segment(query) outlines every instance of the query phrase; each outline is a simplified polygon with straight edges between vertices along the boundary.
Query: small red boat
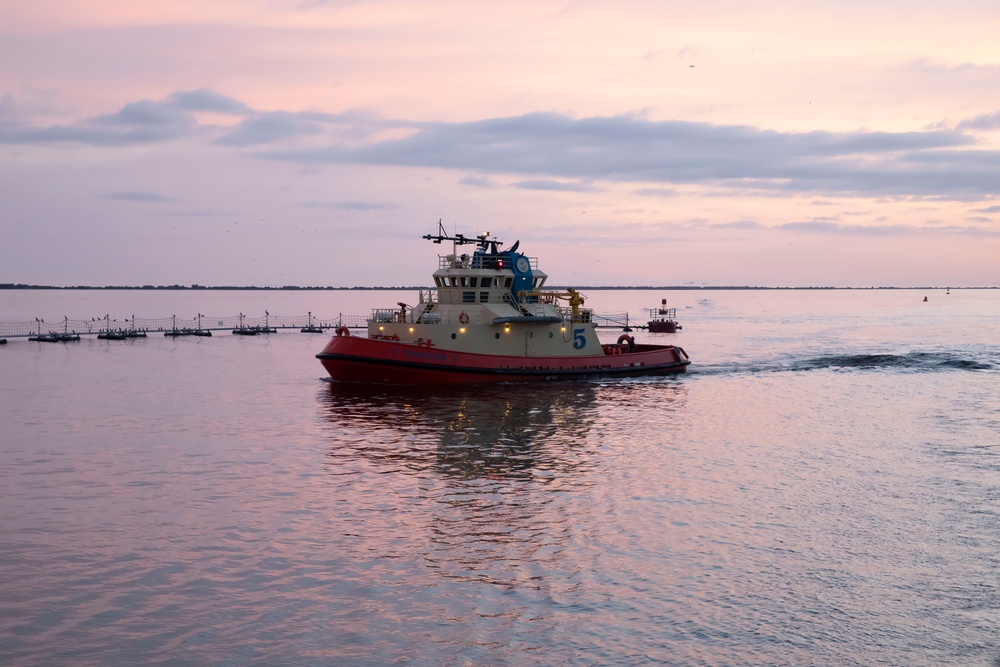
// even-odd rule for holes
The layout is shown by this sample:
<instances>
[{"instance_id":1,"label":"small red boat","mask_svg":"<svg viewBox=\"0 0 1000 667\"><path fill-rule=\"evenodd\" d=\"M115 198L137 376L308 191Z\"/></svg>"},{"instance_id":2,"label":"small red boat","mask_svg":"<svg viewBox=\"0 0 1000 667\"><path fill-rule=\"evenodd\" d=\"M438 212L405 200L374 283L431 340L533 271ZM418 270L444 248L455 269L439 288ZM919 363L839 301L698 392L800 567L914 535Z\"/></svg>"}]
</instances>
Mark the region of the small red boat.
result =
<instances>
[{"instance_id":1,"label":"small red boat","mask_svg":"<svg viewBox=\"0 0 1000 667\"><path fill-rule=\"evenodd\" d=\"M675 333L683 327L676 322L676 309L667 307L667 300L662 298L660 307L648 309L650 318L647 324L648 331L655 333Z\"/></svg>"},{"instance_id":2,"label":"small red boat","mask_svg":"<svg viewBox=\"0 0 1000 667\"><path fill-rule=\"evenodd\" d=\"M436 243L452 242L452 253L440 255L433 289L420 291L416 306L398 303L397 308L375 309L368 323L367 336L356 336L342 326L317 357L334 381L404 384L467 383L539 381L594 377L683 373L691 361L681 346L638 344L625 333L613 344L601 344L591 309L583 308L584 298L577 290L551 291L544 288L547 277L535 259L518 252L519 241L508 250L501 250L502 242L490 238L488 232L472 239L460 234L449 236L439 224L438 234L423 237ZM476 245L472 255L458 253L463 245Z\"/></svg>"}]
</instances>

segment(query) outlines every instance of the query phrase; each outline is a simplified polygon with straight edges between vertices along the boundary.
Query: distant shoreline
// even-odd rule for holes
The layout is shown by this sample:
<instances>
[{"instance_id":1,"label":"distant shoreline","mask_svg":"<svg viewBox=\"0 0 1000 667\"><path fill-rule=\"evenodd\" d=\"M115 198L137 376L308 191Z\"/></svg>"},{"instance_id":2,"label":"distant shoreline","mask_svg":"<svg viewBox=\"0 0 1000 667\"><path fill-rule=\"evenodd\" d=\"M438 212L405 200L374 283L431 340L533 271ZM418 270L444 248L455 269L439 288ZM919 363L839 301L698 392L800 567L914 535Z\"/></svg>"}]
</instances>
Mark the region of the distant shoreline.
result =
<instances>
[{"instance_id":1,"label":"distant shoreline","mask_svg":"<svg viewBox=\"0 0 1000 667\"><path fill-rule=\"evenodd\" d=\"M113 285L103 286L61 286L0 283L0 290L116 290L237 291L391 291L433 289L427 286L361 286L345 287L323 286L205 286L194 284L187 286L182 285L154 286L150 285L136 286ZM573 286L579 290L690 291L721 290L913 290L964 290L1000 289L996 286L989 287L985 286L945 287L926 286L904 287L895 286L843 287L832 286L812 287L791 286L787 287L761 286L694 286L690 285L658 286L630 286ZM560 289L565 286L553 285L552 289Z\"/></svg>"}]
</instances>

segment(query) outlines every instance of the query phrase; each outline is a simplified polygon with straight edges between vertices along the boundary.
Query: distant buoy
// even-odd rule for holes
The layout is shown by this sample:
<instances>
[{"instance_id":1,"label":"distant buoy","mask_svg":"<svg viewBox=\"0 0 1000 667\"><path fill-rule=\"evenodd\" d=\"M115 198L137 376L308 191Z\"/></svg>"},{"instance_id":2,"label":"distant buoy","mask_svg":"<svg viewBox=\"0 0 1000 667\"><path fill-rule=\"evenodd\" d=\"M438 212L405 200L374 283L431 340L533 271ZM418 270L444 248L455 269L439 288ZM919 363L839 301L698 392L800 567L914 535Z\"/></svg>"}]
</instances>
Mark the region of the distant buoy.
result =
<instances>
[{"instance_id":1,"label":"distant buoy","mask_svg":"<svg viewBox=\"0 0 1000 667\"><path fill-rule=\"evenodd\" d=\"M923 299L924 302L928 302L928 298L925 296Z\"/></svg>"}]
</instances>

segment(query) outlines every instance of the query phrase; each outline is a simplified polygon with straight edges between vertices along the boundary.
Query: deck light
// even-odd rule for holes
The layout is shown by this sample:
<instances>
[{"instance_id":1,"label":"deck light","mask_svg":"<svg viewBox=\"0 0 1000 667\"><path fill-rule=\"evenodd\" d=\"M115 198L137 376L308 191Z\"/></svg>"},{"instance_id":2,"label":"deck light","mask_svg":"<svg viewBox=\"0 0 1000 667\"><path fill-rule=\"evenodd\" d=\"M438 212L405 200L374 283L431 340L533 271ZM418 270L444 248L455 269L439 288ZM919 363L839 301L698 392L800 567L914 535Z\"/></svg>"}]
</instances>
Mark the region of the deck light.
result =
<instances>
[{"instance_id":1,"label":"deck light","mask_svg":"<svg viewBox=\"0 0 1000 667\"><path fill-rule=\"evenodd\" d=\"M460 327L459 332L464 334L466 331L465 327Z\"/></svg>"}]
</instances>

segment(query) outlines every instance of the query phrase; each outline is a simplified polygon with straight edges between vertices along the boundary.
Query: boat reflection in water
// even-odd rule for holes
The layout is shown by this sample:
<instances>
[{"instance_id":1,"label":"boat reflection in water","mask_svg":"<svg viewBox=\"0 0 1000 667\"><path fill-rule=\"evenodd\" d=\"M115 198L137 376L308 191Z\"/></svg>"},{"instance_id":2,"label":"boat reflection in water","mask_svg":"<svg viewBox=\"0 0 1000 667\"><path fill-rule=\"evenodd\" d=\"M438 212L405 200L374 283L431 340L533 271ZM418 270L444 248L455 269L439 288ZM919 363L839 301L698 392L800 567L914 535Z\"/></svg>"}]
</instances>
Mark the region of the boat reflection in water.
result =
<instances>
[{"instance_id":1,"label":"boat reflection in water","mask_svg":"<svg viewBox=\"0 0 1000 667\"><path fill-rule=\"evenodd\" d=\"M617 475L636 434L622 423L642 430L650 420L628 418L641 409L653 409L665 420L683 401L683 382L662 380L603 383L586 382L476 386L462 385L406 390L386 386L328 383L319 393L331 491L344 508L334 520L345 534L358 536L350 554L369 569L372 561L391 564L394 581L406 581L401 597L416 600L449 581L450 618L491 618L503 624L530 622L534 633L546 625L545 614L522 618L523 608L500 605L480 587L485 584L551 599L574 595L592 574L593 566L619 538L597 539L592 526L616 526L619 519L601 506L609 475Z\"/></svg>"},{"instance_id":2,"label":"boat reflection in water","mask_svg":"<svg viewBox=\"0 0 1000 667\"><path fill-rule=\"evenodd\" d=\"M337 498L344 501L344 513L337 518L346 534L359 535L359 562L383 561L406 573L407 595L416 599L445 579L453 588L455 603L450 615L475 618L485 611L474 606L482 596L465 587L487 584L507 589L531 589L547 596L565 593L580 585L583 563L565 562L576 523L587 520L573 507L591 491L599 446L591 432L596 419L596 386L586 383L520 386L514 391L507 385L436 387L434 391L330 383L320 394L320 404L328 423L324 431L329 443L327 470ZM551 567L559 567L560 578L537 576Z\"/></svg>"},{"instance_id":3,"label":"boat reflection in water","mask_svg":"<svg viewBox=\"0 0 1000 667\"><path fill-rule=\"evenodd\" d=\"M588 434L596 417L594 384L581 383L513 387L509 385L435 387L432 392L424 388L392 388L376 385L341 384L332 382L325 387L321 399L326 417L334 428L327 433L334 441L329 456L334 464L357 458L383 466L402 466L405 473L432 471L455 477L528 478L569 473L581 467L593 452L589 451Z\"/></svg>"}]
</instances>

